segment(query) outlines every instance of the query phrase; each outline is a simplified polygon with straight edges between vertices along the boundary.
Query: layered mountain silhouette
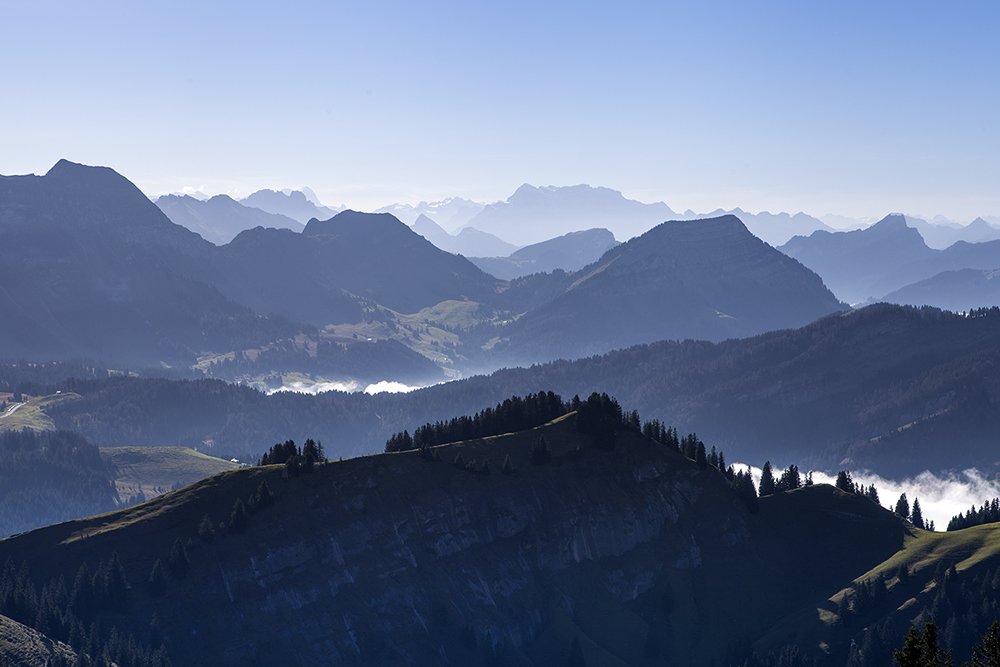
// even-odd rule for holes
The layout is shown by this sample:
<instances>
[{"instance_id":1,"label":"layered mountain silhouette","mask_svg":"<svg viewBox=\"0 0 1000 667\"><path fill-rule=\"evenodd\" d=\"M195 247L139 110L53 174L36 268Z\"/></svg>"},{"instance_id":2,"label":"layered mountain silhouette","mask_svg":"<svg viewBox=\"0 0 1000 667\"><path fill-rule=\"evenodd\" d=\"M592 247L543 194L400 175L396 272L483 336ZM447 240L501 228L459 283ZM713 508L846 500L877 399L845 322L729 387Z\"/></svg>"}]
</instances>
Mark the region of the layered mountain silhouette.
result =
<instances>
[{"instance_id":1,"label":"layered mountain silhouette","mask_svg":"<svg viewBox=\"0 0 1000 667\"><path fill-rule=\"evenodd\" d=\"M965 312L979 308L1000 305L1000 271L994 270L961 269L953 271L945 271L934 276L891 292L880 299L886 302L909 305L927 305L958 312Z\"/></svg>"},{"instance_id":2,"label":"layered mountain silhouette","mask_svg":"<svg viewBox=\"0 0 1000 667\"><path fill-rule=\"evenodd\" d=\"M598 260L605 252L619 244L608 229L592 229L568 234L522 248L505 257L470 257L470 261L486 272L504 280L511 280L528 274L558 270L574 272Z\"/></svg>"},{"instance_id":3,"label":"layered mountain silhouette","mask_svg":"<svg viewBox=\"0 0 1000 667\"><path fill-rule=\"evenodd\" d=\"M936 249L944 249L959 241L964 241L970 243L978 243L996 240L1000 240L1000 228L995 227L981 217L964 226L956 224L943 224L935 223L911 216L906 216L907 224L919 231L929 247Z\"/></svg>"},{"instance_id":4,"label":"layered mountain silhouette","mask_svg":"<svg viewBox=\"0 0 1000 667\"><path fill-rule=\"evenodd\" d=\"M860 303L875 299L908 285L931 277L944 271L966 269L992 270L1000 267L1000 240L974 244L960 241L943 250L930 249L917 230L908 226L903 215L890 215L865 230L831 233L818 231L807 237L795 237L779 249L818 273L837 296L851 303Z\"/></svg>"},{"instance_id":5,"label":"layered mountain silhouette","mask_svg":"<svg viewBox=\"0 0 1000 667\"><path fill-rule=\"evenodd\" d=\"M518 248L494 235L483 232L471 227L465 227L456 235L449 234L443 228L428 217L421 213L411 226L413 230L441 249L451 253L471 257L482 255L504 255L512 252Z\"/></svg>"},{"instance_id":6,"label":"layered mountain silhouette","mask_svg":"<svg viewBox=\"0 0 1000 667\"><path fill-rule=\"evenodd\" d=\"M304 224L313 218L327 219L341 210L319 205L312 201L301 191L293 191L287 192L265 189L253 193L239 202L245 206L254 207L273 214L283 215Z\"/></svg>"},{"instance_id":7,"label":"layered mountain silhouette","mask_svg":"<svg viewBox=\"0 0 1000 667\"><path fill-rule=\"evenodd\" d=\"M720 210L701 216L685 215L684 218L705 217L717 217L728 214L737 216L755 236L775 247L779 246L795 236L806 235L810 234L817 230L822 230L833 232L834 230L819 219L801 212L792 215L783 212L775 214L765 211L755 214L746 212L739 208L727 211Z\"/></svg>"},{"instance_id":8,"label":"layered mountain silhouette","mask_svg":"<svg viewBox=\"0 0 1000 667\"><path fill-rule=\"evenodd\" d=\"M417 219L422 215L443 228L446 233L455 233L484 208L484 204L459 197L454 197L435 202L421 202L415 206L407 204L392 204L376 209L374 213L389 213L408 225L414 225Z\"/></svg>"},{"instance_id":9,"label":"layered mountain silhouette","mask_svg":"<svg viewBox=\"0 0 1000 667\"><path fill-rule=\"evenodd\" d=\"M521 246L542 242L554 236L592 228L608 228L618 238L626 239L641 234L657 224L676 215L665 203L646 204L625 198L620 192L606 188L581 185L566 187L536 187L526 184L518 188L507 200L486 206L466 225L496 235Z\"/></svg>"},{"instance_id":10,"label":"layered mountain silhouette","mask_svg":"<svg viewBox=\"0 0 1000 667\"><path fill-rule=\"evenodd\" d=\"M155 201L157 207L164 212L171 221L199 234L203 238L219 246L228 243L242 231L256 227L283 228L298 232L302 231L304 225L287 216L267 212L259 208L245 206L226 195L218 195L206 200L201 200L185 195L164 195Z\"/></svg>"},{"instance_id":11,"label":"layered mountain silhouette","mask_svg":"<svg viewBox=\"0 0 1000 667\"><path fill-rule=\"evenodd\" d=\"M245 349L296 335L303 323L318 326L341 322L360 322L380 305L410 313L449 299L488 299L498 282L464 259L441 251L391 216L345 212L325 222L314 221L300 232L259 227L245 231L220 248L172 221L125 178L110 169L60 162L47 175L4 177L0 186L0 275L4 288L0 300L0 342L5 355L55 359L81 356L146 364L189 364L201 353Z\"/></svg>"},{"instance_id":12,"label":"layered mountain silhouette","mask_svg":"<svg viewBox=\"0 0 1000 667\"><path fill-rule=\"evenodd\" d=\"M599 261L581 270L566 290L546 305L529 312L502 330L507 342L497 347L523 362L584 356L615 348L658 340L694 338L717 341L802 325L844 308L816 274L754 237L734 215L706 220L667 222L607 252Z\"/></svg>"},{"instance_id":13,"label":"layered mountain silhouette","mask_svg":"<svg viewBox=\"0 0 1000 667\"><path fill-rule=\"evenodd\" d=\"M62 160L45 175L2 177L0 183L0 348L5 355L56 358L83 356L141 362L189 363L199 351L215 348L231 349L236 342L253 344L292 334L296 328L286 321L258 317L253 311L224 297L217 289L183 274L178 266L208 262L216 248L193 232L173 223L134 186L110 168L86 167Z\"/></svg>"}]
</instances>

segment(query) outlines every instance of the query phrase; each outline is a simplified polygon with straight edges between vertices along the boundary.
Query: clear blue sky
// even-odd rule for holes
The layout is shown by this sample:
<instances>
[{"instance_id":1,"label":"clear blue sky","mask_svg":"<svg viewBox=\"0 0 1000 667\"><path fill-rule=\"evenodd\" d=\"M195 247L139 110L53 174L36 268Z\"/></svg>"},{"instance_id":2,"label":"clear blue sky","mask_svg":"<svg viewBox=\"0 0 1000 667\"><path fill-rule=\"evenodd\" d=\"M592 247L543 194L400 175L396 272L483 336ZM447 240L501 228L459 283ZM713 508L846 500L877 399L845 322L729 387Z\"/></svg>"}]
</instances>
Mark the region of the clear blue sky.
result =
<instances>
[{"instance_id":1,"label":"clear blue sky","mask_svg":"<svg viewBox=\"0 0 1000 667\"><path fill-rule=\"evenodd\" d=\"M43 173L59 158L114 167L152 196L189 187L244 196L259 188L311 186L325 203L365 208L458 195L486 202L504 199L519 185L604 185L644 201L663 200L676 210L727 208L872 216L898 211L960 219L1000 214L1000 2L963 2L520 2L139 2L0 0L0 174Z\"/></svg>"}]
</instances>

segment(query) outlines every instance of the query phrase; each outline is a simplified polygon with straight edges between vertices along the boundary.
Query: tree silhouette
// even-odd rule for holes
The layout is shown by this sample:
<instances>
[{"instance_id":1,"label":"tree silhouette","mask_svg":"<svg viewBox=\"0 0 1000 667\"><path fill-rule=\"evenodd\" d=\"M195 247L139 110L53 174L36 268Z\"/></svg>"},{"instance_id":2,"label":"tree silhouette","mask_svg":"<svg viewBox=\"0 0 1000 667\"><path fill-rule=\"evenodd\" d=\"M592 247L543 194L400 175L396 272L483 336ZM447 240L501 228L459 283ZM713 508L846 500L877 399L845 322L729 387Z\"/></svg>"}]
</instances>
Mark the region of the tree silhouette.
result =
<instances>
[{"instance_id":1,"label":"tree silhouette","mask_svg":"<svg viewBox=\"0 0 1000 667\"><path fill-rule=\"evenodd\" d=\"M762 497L773 494L775 491L775 483L770 462L766 461L762 469L761 480L759 486L759 495Z\"/></svg>"}]
</instances>

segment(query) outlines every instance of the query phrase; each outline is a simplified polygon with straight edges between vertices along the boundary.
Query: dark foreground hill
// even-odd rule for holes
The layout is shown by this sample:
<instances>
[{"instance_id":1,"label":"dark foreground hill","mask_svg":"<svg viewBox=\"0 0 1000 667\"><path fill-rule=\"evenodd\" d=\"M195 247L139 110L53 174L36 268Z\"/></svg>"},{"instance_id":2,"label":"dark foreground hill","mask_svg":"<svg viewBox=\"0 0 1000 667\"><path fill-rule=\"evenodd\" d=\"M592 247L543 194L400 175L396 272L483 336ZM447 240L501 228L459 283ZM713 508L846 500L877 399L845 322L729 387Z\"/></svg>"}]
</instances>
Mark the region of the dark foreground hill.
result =
<instances>
[{"instance_id":1,"label":"dark foreground hill","mask_svg":"<svg viewBox=\"0 0 1000 667\"><path fill-rule=\"evenodd\" d=\"M333 462L291 475L287 466L267 466L224 473L124 511L49 527L0 541L0 561L12 560L0 579L0 612L69 640L74 648L120 655L119 665L131 666L137 654L182 665L620 665L882 664L912 623L937 618L943 643L966 655L972 637L998 608L996 526L939 535L916 529L866 498L826 486L811 486L762 498L753 514L714 466L703 466L631 431L619 429L613 450L594 447L590 436L577 431L572 413L536 430L437 447L438 461L414 451ZM540 436L547 440L552 460L533 465L531 451ZM18 635L38 654L45 642L22 628ZM82 571L99 573L90 597ZM30 603L30 593L50 583L47 594ZM500 464L508 455L516 470L500 474ZM450 462L459 455L475 469L459 469ZM74 583L59 595L58 578ZM475 471L488 460L493 474Z\"/></svg>"},{"instance_id":2,"label":"dark foreground hill","mask_svg":"<svg viewBox=\"0 0 1000 667\"><path fill-rule=\"evenodd\" d=\"M145 640L155 612L161 639L174 665L442 664L550 665L565 662L577 651L592 665L718 664L738 641L766 636L777 624L810 606L831 605L829 598L901 549L907 530L898 519L866 500L827 488L805 489L796 508L764 503L758 516L751 515L715 468L701 469L678 454L630 432L620 432L614 452L596 449L574 428L574 414L539 430L441 448L443 461L427 462L415 452L370 457L329 464L284 480L281 465L225 473L123 512L55 526L0 542L0 560L23 559L38 582L61 576L72 582L82 562L95 571L115 553L130 588L89 613L99 625ZM247 514L245 529L230 511L256 493L264 481L274 497L273 505ZM529 451L538 434L545 435L556 458L549 464L531 465ZM458 452L467 460L491 460L493 475L456 469L450 462ZM176 540L186 543L186 568L168 569ZM157 558L168 571L165 581L148 583ZM517 469L512 475L499 474L500 462L509 454ZM843 638L833 631L826 639L842 654ZM198 529L207 513L214 535Z\"/></svg>"}]
</instances>

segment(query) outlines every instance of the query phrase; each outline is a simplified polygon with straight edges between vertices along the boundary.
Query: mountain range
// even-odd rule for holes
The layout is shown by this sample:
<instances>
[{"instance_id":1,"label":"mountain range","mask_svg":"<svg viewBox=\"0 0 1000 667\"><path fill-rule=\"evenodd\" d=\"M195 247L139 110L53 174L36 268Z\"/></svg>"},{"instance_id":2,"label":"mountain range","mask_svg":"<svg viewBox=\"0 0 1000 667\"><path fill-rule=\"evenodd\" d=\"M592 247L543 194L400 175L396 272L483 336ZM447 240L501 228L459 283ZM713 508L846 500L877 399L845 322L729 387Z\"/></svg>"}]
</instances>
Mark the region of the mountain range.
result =
<instances>
[{"instance_id":1,"label":"mountain range","mask_svg":"<svg viewBox=\"0 0 1000 667\"><path fill-rule=\"evenodd\" d=\"M498 354L510 353L512 360L535 361L586 356L611 349L659 340L695 338L716 341L755 334L774 329L800 326L844 307L813 273L753 236L735 215L706 220L666 222L606 252L598 261L573 274L565 288L543 307L533 309L501 330L501 342L494 348Z\"/></svg>"},{"instance_id":2,"label":"mountain range","mask_svg":"<svg viewBox=\"0 0 1000 667\"><path fill-rule=\"evenodd\" d=\"M217 195L207 200L199 200L187 195L164 195L155 201L157 207L166 214L171 221L198 234L203 238L219 246L227 244L241 232L256 227L284 228L300 233L304 226L297 221L287 216L267 212L259 208L245 206L226 195Z\"/></svg>"},{"instance_id":3,"label":"mountain range","mask_svg":"<svg viewBox=\"0 0 1000 667\"><path fill-rule=\"evenodd\" d=\"M501 279L511 280L537 272L550 273L557 270L575 272L596 261L608 251L619 244L608 229L591 229L571 233L518 249L505 257L469 257L471 261L484 271Z\"/></svg>"},{"instance_id":4,"label":"mountain range","mask_svg":"<svg viewBox=\"0 0 1000 667\"><path fill-rule=\"evenodd\" d=\"M755 239L734 216L717 221L670 223L617 248L577 274L560 271L511 282L495 279L462 257L443 252L393 216L344 211L324 221L313 217L302 231L261 227L245 230L220 248L174 222L113 170L61 162L43 177L5 177L2 203L3 270L8 276L2 332L5 354L47 358L89 357L149 365L191 366L195 361L251 354L301 333L331 337L344 346L359 340L392 338L446 365L469 369L603 352L611 348L667 337L717 339L803 324L840 307L815 276ZM526 261L536 261L560 245L584 259L573 246L585 233L525 251ZM627 304L649 304L623 319L621 328L610 323ZM456 314L479 325L458 329Z\"/></svg>"},{"instance_id":5,"label":"mountain range","mask_svg":"<svg viewBox=\"0 0 1000 667\"><path fill-rule=\"evenodd\" d=\"M1000 608L1000 500L964 514L964 530L936 533L913 504L852 482L850 471L864 470L899 480L928 470L997 473L996 434L1000 427L1000 309L975 302L994 299L1000 239L932 248L911 221L895 214L862 231L832 232L811 216L725 214L699 220L601 188L520 188L508 201L479 208L457 199L374 213L324 209L309 191L260 191L246 200L165 197L153 204L114 170L59 161L45 176L0 177L0 354L15 360L0 364L0 535L0 559L0 664L142 667L177 665L549 665L783 667L888 665L896 648L934 642L964 661ZM470 260L439 244L502 248L499 233L522 239L546 220L564 227L599 218L615 222ZM430 387L397 394L324 390L373 384L383 379ZM842 300L882 294L920 307L875 303L851 309ZM236 235L216 243L169 219L166 210L191 225ZM838 474L835 487L803 479L798 468ZM764 225L775 238L803 229L778 250L753 232ZM922 305L930 301L967 304L968 314ZM981 219L957 234L991 233ZM763 464L767 470L756 480L744 469ZM921 639L907 630L932 620ZM315 393L275 391L294 383Z\"/></svg>"},{"instance_id":6,"label":"mountain range","mask_svg":"<svg viewBox=\"0 0 1000 667\"><path fill-rule=\"evenodd\" d=\"M316 218L325 219L331 217L345 208L333 208L319 205L308 198L303 191L291 191L287 192L265 189L253 193L239 202L245 206L252 207L274 214L282 215L293 219L302 224L306 223L311 219Z\"/></svg>"},{"instance_id":7,"label":"mountain range","mask_svg":"<svg viewBox=\"0 0 1000 667\"><path fill-rule=\"evenodd\" d=\"M466 224L519 245L535 244L556 236L586 229L602 227L611 230L617 238L628 238L641 234L653 226L676 216L668 206L662 203L648 204L626 199L620 192L601 187L595 188L585 185L566 187L536 187L526 184L518 188L507 200L488 205Z\"/></svg>"},{"instance_id":8,"label":"mountain range","mask_svg":"<svg viewBox=\"0 0 1000 667\"><path fill-rule=\"evenodd\" d=\"M943 272L964 269L992 270L1000 267L1000 241L973 243L959 241L941 251L929 248L917 229L908 226L903 215L890 215L867 229L833 233L818 231L807 237L798 236L778 248L818 273L837 296L850 303L863 303Z\"/></svg>"},{"instance_id":9,"label":"mountain range","mask_svg":"<svg viewBox=\"0 0 1000 667\"><path fill-rule=\"evenodd\" d=\"M505 241L494 235L482 232L472 227L464 227L455 235L450 234L428 217L421 213L411 225L412 230L425 238L437 247L451 253L471 257L482 255L491 256L508 254L516 250L516 246Z\"/></svg>"}]
</instances>

